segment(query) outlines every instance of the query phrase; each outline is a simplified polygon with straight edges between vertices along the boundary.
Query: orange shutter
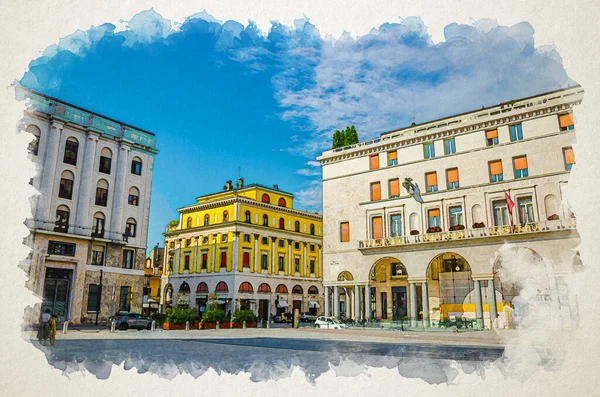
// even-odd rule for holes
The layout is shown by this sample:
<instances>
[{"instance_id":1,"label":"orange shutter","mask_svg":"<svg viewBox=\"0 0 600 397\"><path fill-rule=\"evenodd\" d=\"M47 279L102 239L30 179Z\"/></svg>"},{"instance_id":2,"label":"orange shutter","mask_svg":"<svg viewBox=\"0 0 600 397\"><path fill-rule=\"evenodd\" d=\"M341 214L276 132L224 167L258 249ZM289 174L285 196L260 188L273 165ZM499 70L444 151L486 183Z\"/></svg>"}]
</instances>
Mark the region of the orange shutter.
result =
<instances>
[{"instance_id":1,"label":"orange shutter","mask_svg":"<svg viewBox=\"0 0 600 397\"><path fill-rule=\"evenodd\" d=\"M451 169L447 170L447 183L459 182L458 170L456 167L455 169Z\"/></svg>"},{"instance_id":2,"label":"orange shutter","mask_svg":"<svg viewBox=\"0 0 600 397\"><path fill-rule=\"evenodd\" d=\"M437 184L437 173L435 172L431 173L426 174L426 178L427 186L436 186Z\"/></svg>"},{"instance_id":3,"label":"orange shutter","mask_svg":"<svg viewBox=\"0 0 600 397\"><path fill-rule=\"evenodd\" d=\"M515 170L520 170L527 169L528 167L527 157L525 156L522 157L516 158L515 157L514 162Z\"/></svg>"},{"instance_id":4,"label":"orange shutter","mask_svg":"<svg viewBox=\"0 0 600 397\"><path fill-rule=\"evenodd\" d=\"M429 217L436 217L440 216L440 209L433 209L428 211Z\"/></svg>"},{"instance_id":5,"label":"orange shutter","mask_svg":"<svg viewBox=\"0 0 600 397\"><path fill-rule=\"evenodd\" d=\"M493 175L499 174L503 174L502 162L501 161L494 161L489 163L490 170L490 174Z\"/></svg>"},{"instance_id":6,"label":"orange shutter","mask_svg":"<svg viewBox=\"0 0 600 397\"><path fill-rule=\"evenodd\" d=\"M388 152L388 161L395 160L397 159L397 152L395 151L393 152Z\"/></svg>"},{"instance_id":7,"label":"orange shutter","mask_svg":"<svg viewBox=\"0 0 600 397\"><path fill-rule=\"evenodd\" d=\"M378 182L376 183L372 183L371 186L371 199L372 201L381 200L381 196L380 183Z\"/></svg>"},{"instance_id":8,"label":"orange shutter","mask_svg":"<svg viewBox=\"0 0 600 397\"><path fill-rule=\"evenodd\" d=\"M486 138L489 139L497 138L498 137L498 133L497 129L494 130L486 131Z\"/></svg>"},{"instance_id":9,"label":"orange shutter","mask_svg":"<svg viewBox=\"0 0 600 397\"><path fill-rule=\"evenodd\" d=\"M345 222L341 223L341 241L344 242L348 242L349 240L349 224L348 222Z\"/></svg>"},{"instance_id":10,"label":"orange shutter","mask_svg":"<svg viewBox=\"0 0 600 397\"><path fill-rule=\"evenodd\" d=\"M375 217L373 218L372 219L372 238L374 239L378 239L383 237L382 217Z\"/></svg>"},{"instance_id":11,"label":"orange shutter","mask_svg":"<svg viewBox=\"0 0 600 397\"><path fill-rule=\"evenodd\" d=\"M395 196L400 196L399 181L398 179L392 179L394 180L390 180L389 185L390 192L389 193L390 197Z\"/></svg>"},{"instance_id":12,"label":"orange shutter","mask_svg":"<svg viewBox=\"0 0 600 397\"><path fill-rule=\"evenodd\" d=\"M575 162L574 153L572 148L565 148L564 151L565 160L566 164L574 164Z\"/></svg>"},{"instance_id":13,"label":"orange shutter","mask_svg":"<svg viewBox=\"0 0 600 397\"><path fill-rule=\"evenodd\" d=\"M370 158L370 169L378 169L379 167L379 155L371 155Z\"/></svg>"},{"instance_id":14,"label":"orange shutter","mask_svg":"<svg viewBox=\"0 0 600 397\"><path fill-rule=\"evenodd\" d=\"M565 114L559 116L559 123L561 128L564 128L574 125L572 114Z\"/></svg>"}]
</instances>

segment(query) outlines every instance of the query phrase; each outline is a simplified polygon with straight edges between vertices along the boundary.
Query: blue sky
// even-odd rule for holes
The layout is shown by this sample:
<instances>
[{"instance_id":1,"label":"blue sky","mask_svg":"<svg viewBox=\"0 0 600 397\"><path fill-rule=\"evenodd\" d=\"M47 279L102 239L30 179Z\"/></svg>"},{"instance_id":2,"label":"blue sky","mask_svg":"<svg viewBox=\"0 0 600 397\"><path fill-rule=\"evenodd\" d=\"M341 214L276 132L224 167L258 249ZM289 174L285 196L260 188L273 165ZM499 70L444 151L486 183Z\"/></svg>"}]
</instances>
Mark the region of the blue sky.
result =
<instances>
[{"instance_id":1,"label":"blue sky","mask_svg":"<svg viewBox=\"0 0 600 397\"><path fill-rule=\"evenodd\" d=\"M472 25L450 24L444 28L445 41L433 43L422 20L417 17L404 18L400 23L386 23L359 38L344 34L340 38L325 37L306 19L296 20L293 27L273 22L268 32L259 31L253 22L217 21L205 12L194 14L181 24L170 22L151 9L134 16L120 32L110 23L77 31L49 46L41 57L33 61L20 82L25 86L88 109L156 133L160 152L155 160L148 244L149 248L163 241L162 233L169 220L178 218L176 208L192 203L195 197L220 190L226 180L237 178L239 166L247 183L278 184L281 189L296 193L295 208L321 212L320 169L314 158L330 147L332 131L354 124L361 140L370 139L382 132L410 125L413 117L417 123L563 87L570 83L557 50L549 46L535 47L533 27L525 21L510 27L499 26L492 20L475 21Z\"/></svg>"}]
</instances>

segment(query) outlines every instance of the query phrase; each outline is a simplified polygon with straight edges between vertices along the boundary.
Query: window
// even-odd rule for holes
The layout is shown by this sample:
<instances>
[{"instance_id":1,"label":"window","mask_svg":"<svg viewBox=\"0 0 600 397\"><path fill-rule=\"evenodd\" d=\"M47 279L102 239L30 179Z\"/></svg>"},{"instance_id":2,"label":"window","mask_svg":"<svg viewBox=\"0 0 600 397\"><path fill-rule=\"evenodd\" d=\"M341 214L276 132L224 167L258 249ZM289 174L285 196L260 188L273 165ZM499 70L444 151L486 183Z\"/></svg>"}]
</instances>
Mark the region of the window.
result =
<instances>
[{"instance_id":1,"label":"window","mask_svg":"<svg viewBox=\"0 0 600 397\"><path fill-rule=\"evenodd\" d=\"M94 246L92 252L91 264L95 266L103 266L104 264L104 258L105 254L104 247L100 247Z\"/></svg>"},{"instance_id":2,"label":"window","mask_svg":"<svg viewBox=\"0 0 600 397\"><path fill-rule=\"evenodd\" d=\"M128 204L130 205L137 206L139 205L139 190L135 187L131 187L129 190L128 200Z\"/></svg>"},{"instance_id":3,"label":"window","mask_svg":"<svg viewBox=\"0 0 600 397\"><path fill-rule=\"evenodd\" d=\"M227 242L228 240L228 235L229 234L225 233L221 235L221 242Z\"/></svg>"},{"instance_id":4,"label":"window","mask_svg":"<svg viewBox=\"0 0 600 397\"><path fill-rule=\"evenodd\" d=\"M299 285L295 285L292 289L292 293L295 294L303 294L303 288Z\"/></svg>"},{"instance_id":5,"label":"window","mask_svg":"<svg viewBox=\"0 0 600 397\"><path fill-rule=\"evenodd\" d=\"M455 138L451 138L449 139L445 139L444 142L444 150L446 155L452 154L456 152L455 142Z\"/></svg>"},{"instance_id":6,"label":"window","mask_svg":"<svg viewBox=\"0 0 600 397\"><path fill-rule=\"evenodd\" d=\"M238 290L238 292L253 292L253 288L251 284L248 282L243 282L240 286Z\"/></svg>"},{"instance_id":7,"label":"window","mask_svg":"<svg viewBox=\"0 0 600 397\"><path fill-rule=\"evenodd\" d=\"M286 286L282 284L279 284L276 288L276 293L288 294L288 290Z\"/></svg>"},{"instance_id":8,"label":"window","mask_svg":"<svg viewBox=\"0 0 600 397\"><path fill-rule=\"evenodd\" d=\"M261 269L263 270L267 270L268 268L268 255L264 253L261 256Z\"/></svg>"},{"instance_id":9,"label":"window","mask_svg":"<svg viewBox=\"0 0 600 397\"><path fill-rule=\"evenodd\" d=\"M528 177L528 163L527 158L526 156L523 156L519 157L513 158L513 161L515 176L516 179L527 177Z\"/></svg>"},{"instance_id":10,"label":"window","mask_svg":"<svg viewBox=\"0 0 600 397\"><path fill-rule=\"evenodd\" d=\"M371 235L373 239L379 239L383 237L383 230L382 217L378 216L379 217L373 217L371 221Z\"/></svg>"},{"instance_id":11,"label":"window","mask_svg":"<svg viewBox=\"0 0 600 397\"><path fill-rule=\"evenodd\" d=\"M268 215L264 214L263 217L263 226L269 226L268 221Z\"/></svg>"},{"instance_id":12,"label":"window","mask_svg":"<svg viewBox=\"0 0 600 397\"><path fill-rule=\"evenodd\" d=\"M127 286L121 286L120 289L119 308L119 312L129 312L131 309L131 304L132 300L133 290L131 287Z\"/></svg>"},{"instance_id":13,"label":"window","mask_svg":"<svg viewBox=\"0 0 600 397\"><path fill-rule=\"evenodd\" d=\"M229 218L228 217L228 211L223 211L223 222L228 222Z\"/></svg>"},{"instance_id":14,"label":"window","mask_svg":"<svg viewBox=\"0 0 600 397\"><path fill-rule=\"evenodd\" d=\"M286 200L283 198L279 198L278 202L278 206L285 207L286 207Z\"/></svg>"},{"instance_id":15,"label":"window","mask_svg":"<svg viewBox=\"0 0 600 397\"><path fill-rule=\"evenodd\" d=\"M107 174L110 174L111 170L112 153L110 149L106 148L102 148L100 157L99 166L99 172Z\"/></svg>"},{"instance_id":16,"label":"window","mask_svg":"<svg viewBox=\"0 0 600 397\"><path fill-rule=\"evenodd\" d=\"M250 253L248 251L244 251L246 252L243 252L243 267L249 267L250 257Z\"/></svg>"},{"instance_id":17,"label":"window","mask_svg":"<svg viewBox=\"0 0 600 397\"><path fill-rule=\"evenodd\" d=\"M278 246L281 248L283 248L285 244L285 241L283 239L279 239L278 242Z\"/></svg>"},{"instance_id":18,"label":"window","mask_svg":"<svg viewBox=\"0 0 600 397\"><path fill-rule=\"evenodd\" d=\"M284 262L285 258L283 256L279 256L278 259L278 271L283 272L284 270L285 265Z\"/></svg>"},{"instance_id":19,"label":"window","mask_svg":"<svg viewBox=\"0 0 600 397\"><path fill-rule=\"evenodd\" d=\"M208 226L210 221L210 218L209 214L206 214L204 217L204 226Z\"/></svg>"},{"instance_id":20,"label":"window","mask_svg":"<svg viewBox=\"0 0 600 397\"><path fill-rule=\"evenodd\" d=\"M209 292L208 285L204 282L200 282L197 287L196 290L196 292Z\"/></svg>"},{"instance_id":21,"label":"window","mask_svg":"<svg viewBox=\"0 0 600 397\"><path fill-rule=\"evenodd\" d=\"M433 141L432 143L428 143L424 144L424 158L426 159L435 157L435 149Z\"/></svg>"},{"instance_id":22,"label":"window","mask_svg":"<svg viewBox=\"0 0 600 397\"><path fill-rule=\"evenodd\" d=\"M190 267L190 254L185 254L184 257L184 271L189 271Z\"/></svg>"},{"instance_id":23,"label":"window","mask_svg":"<svg viewBox=\"0 0 600 397\"><path fill-rule=\"evenodd\" d=\"M250 239L251 235L246 233L246 234L243 235L243 241L247 243L251 242L250 241Z\"/></svg>"},{"instance_id":24,"label":"window","mask_svg":"<svg viewBox=\"0 0 600 397\"><path fill-rule=\"evenodd\" d=\"M461 225L464 225L463 220L463 215L462 206L451 206L449 209L449 223L450 227Z\"/></svg>"},{"instance_id":25,"label":"window","mask_svg":"<svg viewBox=\"0 0 600 397\"><path fill-rule=\"evenodd\" d=\"M390 263L391 273L391 277L396 277L407 276L407 272L404 266L401 262Z\"/></svg>"},{"instance_id":26,"label":"window","mask_svg":"<svg viewBox=\"0 0 600 397\"><path fill-rule=\"evenodd\" d=\"M99 284L90 284L88 288L87 313L91 313L90 312L94 313L98 310L100 303L100 296L101 290Z\"/></svg>"},{"instance_id":27,"label":"window","mask_svg":"<svg viewBox=\"0 0 600 397\"><path fill-rule=\"evenodd\" d=\"M108 189L108 183L105 179L100 179L97 183L96 193L95 200L95 205L100 206L106 207L107 205Z\"/></svg>"},{"instance_id":28,"label":"window","mask_svg":"<svg viewBox=\"0 0 600 397\"><path fill-rule=\"evenodd\" d=\"M69 225L69 216L70 212L68 207L62 205L57 208L56 213L56 218L54 231L59 232L67 232Z\"/></svg>"},{"instance_id":29,"label":"window","mask_svg":"<svg viewBox=\"0 0 600 397\"><path fill-rule=\"evenodd\" d=\"M498 136L498 131L499 130L495 129L494 130L490 130L485 132L486 136L486 140L487 146L489 146L498 145L499 141Z\"/></svg>"},{"instance_id":30,"label":"window","mask_svg":"<svg viewBox=\"0 0 600 397\"><path fill-rule=\"evenodd\" d=\"M228 285L224 282L219 282L215 288L215 292L228 292Z\"/></svg>"},{"instance_id":31,"label":"window","mask_svg":"<svg viewBox=\"0 0 600 397\"><path fill-rule=\"evenodd\" d=\"M519 218L521 224L531 223L535 222L534 210L531 196L526 197L521 197L517 199Z\"/></svg>"},{"instance_id":32,"label":"window","mask_svg":"<svg viewBox=\"0 0 600 397\"><path fill-rule=\"evenodd\" d=\"M49 241L47 254L52 255L71 256L71 257L75 256L76 245L72 243L67 243L55 241Z\"/></svg>"},{"instance_id":33,"label":"window","mask_svg":"<svg viewBox=\"0 0 600 397\"><path fill-rule=\"evenodd\" d=\"M441 227L441 224L440 209L432 209L428 210L428 227L431 228L437 227Z\"/></svg>"},{"instance_id":34,"label":"window","mask_svg":"<svg viewBox=\"0 0 600 397\"><path fill-rule=\"evenodd\" d=\"M297 273L301 272L300 271L300 259L299 257L295 257L294 260L294 271Z\"/></svg>"},{"instance_id":35,"label":"window","mask_svg":"<svg viewBox=\"0 0 600 397\"><path fill-rule=\"evenodd\" d=\"M221 254L221 262L220 266L222 267L226 267L227 263L227 253L226 251L222 251Z\"/></svg>"},{"instance_id":36,"label":"window","mask_svg":"<svg viewBox=\"0 0 600 397\"><path fill-rule=\"evenodd\" d=\"M30 150L33 155L38 155L39 143L41 132L39 128L37 126L33 125L29 125L26 129L26 131L34 135L34 139L30 142L28 149Z\"/></svg>"},{"instance_id":37,"label":"window","mask_svg":"<svg viewBox=\"0 0 600 397\"><path fill-rule=\"evenodd\" d=\"M381 191L380 182L370 183L370 197L371 201L374 201L381 200Z\"/></svg>"},{"instance_id":38,"label":"window","mask_svg":"<svg viewBox=\"0 0 600 397\"><path fill-rule=\"evenodd\" d=\"M300 248L300 243L298 242L294 242L294 248L295 250L299 250Z\"/></svg>"},{"instance_id":39,"label":"window","mask_svg":"<svg viewBox=\"0 0 600 397\"><path fill-rule=\"evenodd\" d=\"M427 192L437 192L438 189L437 172L431 172L425 174L426 180L426 184Z\"/></svg>"},{"instance_id":40,"label":"window","mask_svg":"<svg viewBox=\"0 0 600 397\"><path fill-rule=\"evenodd\" d=\"M399 179L397 178L389 180L389 198L396 198L400 196L400 188Z\"/></svg>"},{"instance_id":41,"label":"window","mask_svg":"<svg viewBox=\"0 0 600 397\"><path fill-rule=\"evenodd\" d=\"M314 224L311 224L310 227L310 235L314 235L315 233L315 228Z\"/></svg>"},{"instance_id":42,"label":"window","mask_svg":"<svg viewBox=\"0 0 600 397\"><path fill-rule=\"evenodd\" d=\"M402 216L399 214L395 214L390 216L390 233L391 237L397 237L402 236Z\"/></svg>"},{"instance_id":43,"label":"window","mask_svg":"<svg viewBox=\"0 0 600 397\"><path fill-rule=\"evenodd\" d=\"M510 138L511 142L517 141L523 139L522 126L521 124L517 124L509 126Z\"/></svg>"},{"instance_id":44,"label":"window","mask_svg":"<svg viewBox=\"0 0 600 397\"><path fill-rule=\"evenodd\" d=\"M264 203L270 203L270 199L269 195L265 193L265 194L262 195L261 200Z\"/></svg>"},{"instance_id":45,"label":"window","mask_svg":"<svg viewBox=\"0 0 600 397\"><path fill-rule=\"evenodd\" d=\"M300 223L299 221L295 221L294 226L294 231L296 232L300 232Z\"/></svg>"},{"instance_id":46,"label":"window","mask_svg":"<svg viewBox=\"0 0 600 397\"><path fill-rule=\"evenodd\" d=\"M310 274L314 274L315 272L315 261L316 260L312 259L310 261Z\"/></svg>"},{"instance_id":47,"label":"window","mask_svg":"<svg viewBox=\"0 0 600 397\"><path fill-rule=\"evenodd\" d=\"M312 295L316 295L318 294L318 290L316 286L310 286L308 290L308 294Z\"/></svg>"},{"instance_id":48,"label":"window","mask_svg":"<svg viewBox=\"0 0 600 397\"><path fill-rule=\"evenodd\" d=\"M560 131L573 130L574 128L574 123L572 114L563 114L558 116L559 118Z\"/></svg>"},{"instance_id":49,"label":"window","mask_svg":"<svg viewBox=\"0 0 600 397\"><path fill-rule=\"evenodd\" d=\"M207 269L207 264L208 254L205 252L203 252L201 258L201 269Z\"/></svg>"},{"instance_id":50,"label":"window","mask_svg":"<svg viewBox=\"0 0 600 397\"><path fill-rule=\"evenodd\" d=\"M398 155L397 151L392 151L394 152L388 152L387 155L388 162L388 166L397 165L398 163Z\"/></svg>"},{"instance_id":51,"label":"window","mask_svg":"<svg viewBox=\"0 0 600 397\"><path fill-rule=\"evenodd\" d=\"M91 232L92 237L98 237L102 238L104 234L105 226L105 217L103 213L97 212L98 213L94 214L92 226L92 234Z\"/></svg>"},{"instance_id":52,"label":"window","mask_svg":"<svg viewBox=\"0 0 600 397\"><path fill-rule=\"evenodd\" d=\"M379 167L379 154L369 155L369 160L370 168L371 170L380 168Z\"/></svg>"},{"instance_id":53,"label":"window","mask_svg":"<svg viewBox=\"0 0 600 397\"><path fill-rule=\"evenodd\" d=\"M262 245L268 245L268 238L266 237L262 237L261 241Z\"/></svg>"},{"instance_id":54,"label":"window","mask_svg":"<svg viewBox=\"0 0 600 397\"><path fill-rule=\"evenodd\" d=\"M192 218L190 217L189 216L186 220L186 228L191 228L192 226Z\"/></svg>"},{"instance_id":55,"label":"window","mask_svg":"<svg viewBox=\"0 0 600 397\"><path fill-rule=\"evenodd\" d=\"M284 218L280 218L279 221L279 228L281 229L285 229L285 222Z\"/></svg>"},{"instance_id":56,"label":"window","mask_svg":"<svg viewBox=\"0 0 600 397\"><path fill-rule=\"evenodd\" d=\"M206 236L205 235L202 239L202 243L204 244L208 244L208 237Z\"/></svg>"},{"instance_id":57,"label":"window","mask_svg":"<svg viewBox=\"0 0 600 397\"><path fill-rule=\"evenodd\" d=\"M128 237L135 237L136 235L136 231L137 223L134 218L129 218L126 223L125 235Z\"/></svg>"},{"instance_id":58,"label":"window","mask_svg":"<svg viewBox=\"0 0 600 397\"><path fill-rule=\"evenodd\" d=\"M247 223L251 223L251 215L250 211L245 211L245 222Z\"/></svg>"},{"instance_id":59,"label":"window","mask_svg":"<svg viewBox=\"0 0 600 397\"><path fill-rule=\"evenodd\" d=\"M134 268L135 256L134 258L135 251L133 250L125 249L124 251L123 249L122 263L122 267L128 269L132 269Z\"/></svg>"},{"instance_id":60,"label":"window","mask_svg":"<svg viewBox=\"0 0 600 397\"><path fill-rule=\"evenodd\" d=\"M340 241L343 242L348 242L350 241L350 237L349 222L344 222L340 223Z\"/></svg>"},{"instance_id":61,"label":"window","mask_svg":"<svg viewBox=\"0 0 600 397\"><path fill-rule=\"evenodd\" d=\"M65 144L65 148L64 153L63 162L67 164L76 165L77 161L78 147L78 142L74 137L69 137Z\"/></svg>"},{"instance_id":62,"label":"window","mask_svg":"<svg viewBox=\"0 0 600 397\"><path fill-rule=\"evenodd\" d=\"M138 157L134 157L131 164L131 173L137 175L141 175L142 171L142 162L140 158Z\"/></svg>"},{"instance_id":63,"label":"window","mask_svg":"<svg viewBox=\"0 0 600 397\"><path fill-rule=\"evenodd\" d=\"M63 171L61 175L58 197L61 198L71 200L72 198L73 187L74 175L71 171Z\"/></svg>"},{"instance_id":64,"label":"window","mask_svg":"<svg viewBox=\"0 0 600 397\"><path fill-rule=\"evenodd\" d=\"M315 250L315 246L314 244L310 244L309 248L310 250L310 252L314 252Z\"/></svg>"},{"instance_id":65,"label":"window","mask_svg":"<svg viewBox=\"0 0 600 397\"><path fill-rule=\"evenodd\" d=\"M452 168L454 169L450 169L446 170L447 188L450 189L454 189L459 187L459 179L458 168Z\"/></svg>"},{"instance_id":66,"label":"window","mask_svg":"<svg viewBox=\"0 0 600 397\"><path fill-rule=\"evenodd\" d=\"M506 200L497 200L492 203L493 207L493 211L494 223L495 226L505 226L510 223L508 209L507 205Z\"/></svg>"},{"instance_id":67,"label":"window","mask_svg":"<svg viewBox=\"0 0 600 397\"><path fill-rule=\"evenodd\" d=\"M489 162L489 166L490 180L492 183L497 182L499 182L503 180L503 172L502 161L500 160L495 160L497 161L493 161Z\"/></svg>"},{"instance_id":68,"label":"window","mask_svg":"<svg viewBox=\"0 0 600 397\"><path fill-rule=\"evenodd\" d=\"M266 293L270 293L271 291L271 289L269 285L265 283L264 283L260 285L258 289L258 292Z\"/></svg>"},{"instance_id":69,"label":"window","mask_svg":"<svg viewBox=\"0 0 600 397\"><path fill-rule=\"evenodd\" d=\"M563 154L565 166L565 169L569 171L572 169L573 164L575 164L575 160L574 153L573 149L570 147L566 147L568 148L563 148Z\"/></svg>"}]
</instances>

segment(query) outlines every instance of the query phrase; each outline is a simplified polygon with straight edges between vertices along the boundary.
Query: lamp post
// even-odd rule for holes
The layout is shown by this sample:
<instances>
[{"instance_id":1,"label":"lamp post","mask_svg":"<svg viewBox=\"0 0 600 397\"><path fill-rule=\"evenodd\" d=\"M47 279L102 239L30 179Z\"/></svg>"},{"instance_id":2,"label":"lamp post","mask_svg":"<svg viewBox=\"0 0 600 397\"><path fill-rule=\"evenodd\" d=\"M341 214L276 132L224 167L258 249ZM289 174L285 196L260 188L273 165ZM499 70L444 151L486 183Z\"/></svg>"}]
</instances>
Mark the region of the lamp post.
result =
<instances>
[{"instance_id":1,"label":"lamp post","mask_svg":"<svg viewBox=\"0 0 600 397\"><path fill-rule=\"evenodd\" d=\"M95 322L95 325L98 325L98 318L101 305L102 289L103 271L101 268L100 273L99 290L99 294L97 306Z\"/></svg>"}]
</instances>

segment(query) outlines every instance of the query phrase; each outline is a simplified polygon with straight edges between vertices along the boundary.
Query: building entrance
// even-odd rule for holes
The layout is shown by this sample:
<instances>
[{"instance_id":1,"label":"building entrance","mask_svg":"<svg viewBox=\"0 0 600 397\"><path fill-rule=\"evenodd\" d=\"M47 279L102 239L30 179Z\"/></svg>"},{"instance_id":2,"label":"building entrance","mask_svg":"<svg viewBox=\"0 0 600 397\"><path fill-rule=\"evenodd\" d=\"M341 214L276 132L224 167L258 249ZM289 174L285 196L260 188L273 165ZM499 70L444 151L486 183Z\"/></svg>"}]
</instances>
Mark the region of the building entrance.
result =
<instances>
[{"instance_id":1,"label":"building entrance","mask_svg":"<svg viewBox=\"0 0 600 397\"><path fill-rule=\"evenodd\" d=\"M45 278L43 294L43 300L41 308L42 313L49 309L51 313L56 314L62 320L68 320L69 301L70 295L70 289L73 270L67 269L47 268Z\"/></svg>"},{"instance_id":2,"label":"building entrance","mask_svg":"<svg viewBox=\"0 0 600 397\"><path fill-rule=\"evenodd\" d=\"M259 302L259 318L262 319L268 319L269 311L269 300L265 299L260 299Z\"/></svg>"},{"instance_id":3,"label":"building entrance","mask_svg":"<svg viewBox=\"0 0 600 397\"><path fill-rule=\"evenodd\" d=\"M399 320L403 318L407 317L407 292L405 286L400 286L398 287L392 287L392 310L393 320Z\"/></svg>"}]
</instances>

